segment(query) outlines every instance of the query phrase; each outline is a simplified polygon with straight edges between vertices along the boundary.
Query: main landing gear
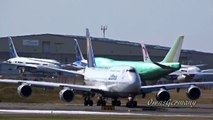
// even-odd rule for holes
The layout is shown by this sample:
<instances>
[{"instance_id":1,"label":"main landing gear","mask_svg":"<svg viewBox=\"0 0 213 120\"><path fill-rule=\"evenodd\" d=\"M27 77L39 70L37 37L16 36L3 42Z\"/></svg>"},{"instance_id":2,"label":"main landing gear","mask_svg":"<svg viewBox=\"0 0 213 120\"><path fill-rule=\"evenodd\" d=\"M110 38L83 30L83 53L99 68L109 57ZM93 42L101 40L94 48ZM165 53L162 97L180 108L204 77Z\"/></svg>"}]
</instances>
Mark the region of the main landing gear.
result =
<instances>
[{"instance_id":1,"label":"main landing gear","mask_svg":"<svg viewBox=\"0 0 213 120\"><path fill-rule=\"evenodd\" d=\"M19 67L17 68L19 73L20 74L24 74L25 70L25 68L23 67Z\"/></svg>"},{"instance_id":2,"label":"main landing gear","mask_svg":"<svg viewBox=\"0 0 213 120\"><path fill-rule=\"evenodd\" d=\"M103 97L100 96L98 101L97 102L97 106L105 106L106 104L106 102Z\"/></svg>"},{"instance_id":3,"label":"main landing gear","mask_svg":"<svg viewBox=\"0 0 213 120\"><path fill-rule=\"evenodd\" d=\"M126 107L128 107L132 108L137 107L137 101L134 101L134 97L128 97L128 102L126 103ZM91 100L91 96L92 95L88 94L84 96L84 106L93 106L93 101ZM99 98L97 102L97 106L105 106L106 104L106 103L105 99L101 96L99 96ZM111 103L112 106L121 106L121 101L114 98Z\"/></svg>"},{"instance_id":4,"label":"main landing gear","mask_svg":"<svg viewBox=\"0 0 213 120\"><path fill-rule=\"evenodd\" d=\"M126 107L128 107L132 108L137 107L137 101L134 101L134 97L128 97L128 102L126 103Z\"/></svg>"},{"instance_id":5,"label":"main landing gear","mask_svg":"<svg viewBox=\"0 0 213 120\"><path fill-rule=\"evenodd\" d=\"M111 102L112 106L121 106L121 102L116 99L112 100L112 104Z\"/></svg>"},{"instance_id":6,"label":"main landing gear","mask_svg":"<svg viewBox=\"0 0 213 120\"><path fill-rule=\"evenodd\" d=\"M93 106L93 101L92 101L90 96L88 95L84 97L84 106Z\"/></svg>"}]
</instances>

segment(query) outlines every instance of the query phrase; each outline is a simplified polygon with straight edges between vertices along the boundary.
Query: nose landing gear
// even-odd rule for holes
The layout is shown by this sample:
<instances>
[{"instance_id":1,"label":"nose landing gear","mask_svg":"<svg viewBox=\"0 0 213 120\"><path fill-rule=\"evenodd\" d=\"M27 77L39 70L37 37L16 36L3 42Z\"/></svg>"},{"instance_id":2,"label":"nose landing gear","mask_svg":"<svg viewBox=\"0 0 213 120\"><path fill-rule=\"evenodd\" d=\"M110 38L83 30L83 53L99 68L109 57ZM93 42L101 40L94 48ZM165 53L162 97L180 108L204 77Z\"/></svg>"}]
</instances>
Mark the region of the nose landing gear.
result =
<instances>
[{"instance_id":1,"label":"nose landing gear","mask_svg":"<svg viewBox=\"0 0 213 120\"><path fill-rule=\"evenodd\" d=\"M134 97L128 97L128 102L126 103L126 107L128 107L132 108L137 107L137 101L134 101Z\"/></svg>"}]
</instances>

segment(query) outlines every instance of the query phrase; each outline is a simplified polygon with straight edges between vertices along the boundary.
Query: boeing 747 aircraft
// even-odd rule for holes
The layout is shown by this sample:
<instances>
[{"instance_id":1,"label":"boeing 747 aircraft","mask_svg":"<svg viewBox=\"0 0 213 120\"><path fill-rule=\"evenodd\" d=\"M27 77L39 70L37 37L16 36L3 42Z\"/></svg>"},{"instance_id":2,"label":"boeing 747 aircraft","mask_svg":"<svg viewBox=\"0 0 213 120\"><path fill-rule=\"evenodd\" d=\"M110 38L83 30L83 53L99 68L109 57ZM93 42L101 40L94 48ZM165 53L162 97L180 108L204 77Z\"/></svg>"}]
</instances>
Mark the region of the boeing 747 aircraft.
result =
<instances>
[{"instance_id":1,"label":"boeing 747 aircraft","mask_svg":"<svg viewBox=\"0 0 213 120\"><path fill-rule=\"evenodd\" d=\"M92 106L93 102L91 98L95 93L101 98L97 101L97 105L106 105L105 98L112 98L112 105L120 106L122 104L118 99L122 97L127 98L128 96L128 101L126 104L127 107L136 107L138 102L134 100L135 96L142 94L144 95L147 93L154 91L158 91L156 95L156 100L170 100L170 95L168 90L175 89L187 89L187 95L190 99L195 100L200 97L201 93L199 86L212 86L213 82L196 82L190 83L168 84L155 85L145 86L141 86L141 80L138 74L134 67L121 65L119 66L113 66L108 69L106 68L96 68L96 66L92 47L91 40L89 36L89 31L90 30L86 29L87 43L87 53L88 63L84 70L80 72L76 71L61 69L56 69L58 70L71 73L78 75L82 75L84 78L85 85L78 85L62 83L48 82L36 81L16 80L4 79L0 79L0 83L16 84L20 84L17 90L19 95L25 97L29 97L32 93L32 87L52 87L63 88L59 93L59 98L65 101L69 102L73 100L75 94L79 93L84 94L84 105L88 105Z\"/></svg>"},{"instance_id":2,"label":"boeing 747 aircraft","mask_svg":"<svg viewBox=\"0 0 213 120\"><path fill-rule=\"evenodd\" d=\"M51 73L55 73L56 71L51 70L53 69L48 69L48 67L59 68L61 68L61 63L55 60L49 59L41 59L35 58L23 57L19 57L17 53L11 37L9 37L9 47L10 59L6 60L8 61L2 62L4 63L17 66L16 68L19 70L19 73L24 73L26 71L30 72L34 72Z\"/></svg>"},{"instance_id":3,"label":"boeing 747 aircraft","mask_svg":"<svg viewBox=\"0 0 213 120\"><path fill-rule=\"evenodd\" d=\"M152 62L134 61L122 61L110 59L109 58L97 57L95 59L96 67L101 68L109 68L115 66L126 65L134 67L141 77L143 84L156 84L156 81L160 78L179 69L180 67L180 63L178 62L171 62L173 58L174 59L175 59L180 56L180 52L182 45L183 40L183 36L180 36L175 42L166 56L163 61L159 62ZM83 56L80 48L78 44L77 40L75 40L76 46L75 45L76 56L76 60L72 65L80 69L84 68L87 64L87 60L85 60Z\"/></svg>"}]
</instances>

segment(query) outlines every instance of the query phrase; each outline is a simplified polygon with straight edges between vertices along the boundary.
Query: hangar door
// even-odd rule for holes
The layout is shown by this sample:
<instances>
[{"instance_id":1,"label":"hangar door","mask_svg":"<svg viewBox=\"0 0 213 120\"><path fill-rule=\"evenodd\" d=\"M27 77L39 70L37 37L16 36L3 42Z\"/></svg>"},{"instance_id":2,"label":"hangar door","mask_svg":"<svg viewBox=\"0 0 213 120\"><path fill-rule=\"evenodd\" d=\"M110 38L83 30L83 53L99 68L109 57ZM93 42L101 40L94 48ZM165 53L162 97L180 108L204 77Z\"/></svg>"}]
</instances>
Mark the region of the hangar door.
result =
<instances>
[{"instance_id":1,"label":"hangar door","mask_svg":"<svg viewBox=\"0 0 213 120\"><path fill-rule=\"evenodd\" d=\"M43 41L42 44L42 52L45 53L50 53L50 42L48 41Z\"/></svg>"}]
</instances>

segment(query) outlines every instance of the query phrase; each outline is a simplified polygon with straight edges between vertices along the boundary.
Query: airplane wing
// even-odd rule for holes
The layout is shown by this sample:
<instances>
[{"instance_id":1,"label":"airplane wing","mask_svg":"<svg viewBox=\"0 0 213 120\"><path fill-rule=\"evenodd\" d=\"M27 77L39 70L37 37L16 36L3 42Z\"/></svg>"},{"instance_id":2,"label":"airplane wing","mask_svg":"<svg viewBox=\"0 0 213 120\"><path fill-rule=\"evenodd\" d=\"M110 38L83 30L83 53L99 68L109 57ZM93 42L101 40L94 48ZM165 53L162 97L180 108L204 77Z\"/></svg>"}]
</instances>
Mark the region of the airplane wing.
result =
<instances>
[{"instance_id":1,"label":"airplane wing","mask_svg":"<svg viewBox=\"0 0 213 120\"><path fill-rule=\"evenodd\" d=\"M196 86L200 87L205 86L213 86L213 82L189 82L187 83L181 83L165 84L153 85L145 86L141 86L141 92L144 93L148 93L153 91L157 91L161 89L162 88L167 90L176 89L181 89L188 88L193 85Z\"/></svg>"},{"instance_id":2,"label":"airplane wing","mask_svg":"<svg viewBox=\"0 0 213 120\"><path fill-rule=\"evenodd\" d=\"M37 64L19 64L11 63L7 61L3 61L2 64L3 64L11 66L21 67L33 69L42 69L40 70L45 69L49 69L49 67L47 66L41 66ZM51 69L50 68L50 70L51 70Z\"/></svg>"},{"instance_id":3,"label":"airplane wing","mask_svg":"<svg viewBox=\"0 0 213 120\"><path fill-rule=\"evenodd\" d=\"M67 73L71 74L80 75L84 76L84 69L76 71L72 70L70 70L59 68L45 67L43 67L50 70L54 70L54 71Z\"/></svg>"},{"instance_id":4,"label":"airplane wing","mask_svg":"<svg viewBox=\"0 0 213 120\"><path fill-rule=\"evenodd\" d=\"M206 72L202 71L204 72L185 72L177 71L169 74L170 75L178 75L176 76L183 75L213 75L213 72L204 71Z\"/></svg>"},{"instance_id":5,"label":"airplane wing","mask_svg":"<svg viewBox=\"0 0 213 120\"><path fill-rule=\"evenodd\" d=\"M38 65L29 64L25 65L27 64L19 65L11 63L6 62L8 61L4 61L0 64L11 65L12 66L23 67L35 69L37 69L37 67Z\"/></svg>"},{"instance_id":6,"label":"airplane wing","mask_svg":"<svg viewBox=\"0 0 213 120\"><path fill-rule=\"evenodd\" d=\"M92 86L80 85L71 84L61 83L50 82L38 81L32 81L20 80L4 79L0 79L0 83L16 84L26 84L32 87L42 87L47 88L45 87L55 88L53 87L57 88L55 87L68 88L75 90L73 91L86 92L94 92L98 93L103 91L103 89Z\"/></svg>"},{"instance_id":7,"label":"airplane wing","mask_svg":"<svg viewBox=\"0 0 213 120\"><path fill-rule=\"evenodd\" d=\"M205 69L200 72L206 73L204 72L213 72L213 69Z\"/></svg>"},{"instance_id":8,"label":"airplane wing","mask_svg":"<svg viewBox=\"0 0 213 120\"><path fill-rule=\"evenodd\" d=\"M184 68L186 68L192 66L200 67L205 66L207 66L207 64L203 64L191 65L183 65L182 63L181 67Z\"/></svg>"},{"instance_id":9,"label":"airplane wing","mask_svg":"<svg viewBox=\"0 0 213 120\"><path fill-rule=\"evenodd\" d=\"M195 75L213 75L213 73L211 72L187 72L182 74Z\"/></svg>"},{"instance_id":10,"label":"airplane wing","mask_svg":"<svg viewBox=\"0 0 213 120\"><path fill-rule=\"evenodd\" d=\"M41 66L29 64L28 66L28 64L26 65L27 64L23 65L25 64L21 65L13 64L4 62L1 64L5 64L19 67L23 67L33 69L37 69L46 71L55 72L53 71L58 72L62 72L63 73L64 72L70 74L80 75L84 75L84 72L81 70L77 71L64 69L60 68L56 68L45 66Z\"/></svg>"}]
</instances>

